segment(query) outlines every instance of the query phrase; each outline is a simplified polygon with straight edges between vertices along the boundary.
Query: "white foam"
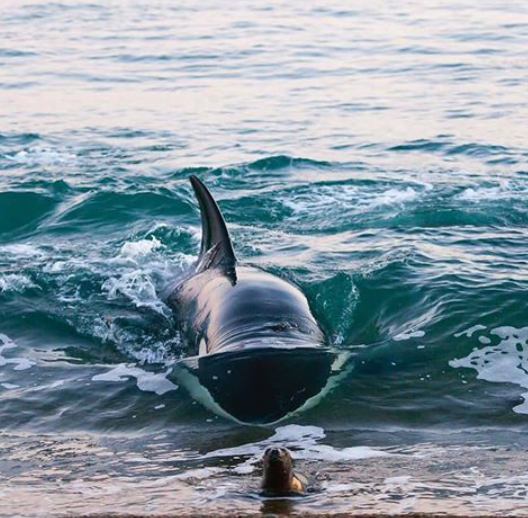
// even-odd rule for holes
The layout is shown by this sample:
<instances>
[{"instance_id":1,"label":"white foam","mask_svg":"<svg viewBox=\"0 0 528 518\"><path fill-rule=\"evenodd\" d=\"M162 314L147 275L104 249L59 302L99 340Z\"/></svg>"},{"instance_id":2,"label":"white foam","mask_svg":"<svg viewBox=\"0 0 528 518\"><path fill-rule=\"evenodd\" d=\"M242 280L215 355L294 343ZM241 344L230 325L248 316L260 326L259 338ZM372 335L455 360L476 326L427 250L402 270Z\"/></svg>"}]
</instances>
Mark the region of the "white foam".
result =
<instances>
[{"instance_id":1,"label":"white foam","mask_svg":"<svg viewBox=\"0 0 528 518\"><path fill-rule=\"evenodd\" d=\"M504 192L501 192L501 189L497 187L491 188L468 188L463 191L457 195L457 198L461 200L477 202L492 199L496 199L504 196Z\"/></svg>"},{"instance_id":2,"label":"white foam","mask_svg":"<svg viewBox=\"0 0 528 518\"><path fill-rule=\"evenodd\" d=\"M26 358L19 357L7 358L3 356L3 352L7 350L16 348L17 344L10 339L7 335L0 333L0 367L8 365L13 365L13 369L17 371L27 370L28 369L35 365L35 362L30 360Z\"/></svg>"},{"instance_id":3,"label":"white foam","mask_svg":"<svg viewBox=\"0 0 528 518\"><path fill-rule=\"evenodd\" d=\"M413 330L409 330L405 332L403 332L398 334L393 337L393 340L398 341L403 341L408 340L412 338L420 338L424 336L425 336L425 332L421 330L411 331Z\"/></svg>"},{"instance_id":4,"label":"white foam","mask_svg":"<svg viewBox=\"0 0 528 518\"><path fill-rule=\"evenodd\" d=\"M4 158L15 162L32 165L61 165L74 163L77 159L76 155L70 152L47 146L40 145L36 145L20 151L12 155L8 154L4 155Z\"/></svg>"},{"instance_id":5,"label":"white foam","mask_svg":"<svg viewBox=\"0 0 528 518\"><path fill-rule=\"evenodd\" d=\"M332 493L345 493L350 494L354 491L361 487L359 483L350 483L346 484L346 483L337 484L327 481L323 481L321 485L323 489L327 492Z\"/></svg>"},{"instance_id":6,"label":"white foam","mask_svg":"<svg viewBox=\"0 0 528 518\"><path fill-rule=\"evenodd\" d=\"M204 468L199 468L187 471L183 473L174 476L173 478L183 480L203 480L212 476L222 471L222 468L206 467Z\"/></svg>"},{"instance_id":7,"label":"white foam","mask_svg":"<svg viewBox=\"0 0 528 518\"><path fill-rule=\"evenodd\" d=\"M404 484L408 483L411 479L413 477L406 475L403 476L389 477L384 480L384 484L397 485Z\"/></svg>"},{"instance_id":8,"label":"white foam","mask_svg":"<svg viewBox=\"0 0 528 518\"><path fill-rule=\"evenodd\" d=\"M128 241L123 244L117 256L110 260L112 268L112 275L103 283L102 288L109 300L114 300L122 296L127 297L137 308L149 308L168 318L172 315L171 311L160 297L158 293L159 284L166 284L178 277L196 258L180 253L170 257L162 254L164 246L156 237L136 241Z\"/></svg>"},{"instance_id":9,"label":"white foam","mask_svg":"<svg viewBox=\"0 0 528 518\"><path fill-rule=\"evenodd\" d=\"M175 361L181 355L177 352L181 350L181 341L179 335L176 335L168 340L149 344L149 347L144 347L139 350L126 350L141 364L168 364Z\"/></svg>"},{"instance_id":10,"label":"white foam","mask_svg":"<svg viewBox=\"0 0 528 518\"><path fill-rule=\"evenodd\" d=\"M7 245L0 246L0 251L4 254L8 254L13 255L19 257L39 257L44 255L42 251L37 247L32 245L26 244L11 244Z\"/></svg>"},{"instance_id":11,"label":"white foam","mask_svg":"<svg viewBox=\"0 0 528 518\"><path fill-rule=\"evenodd\" d=\"M272 445L278 445L291 449L293 459L313 460L335 462L344 462L390 455L386 452L365 446L348 447L340 449L324 444L317 443L326 437L324 429L316 426L304 426L292 424L276 428L275 433L267 439L258 442L245 444L240 446L212 451L206 454L204 458L226 457L251 456L248 460L235 467L234 471L241 474L246 474L251 472L255 469L255 465L259 462L265 449Z\"/></svg>"},{"instance_id":12,"label":"white foam","mask_svg":"<svg viewBox=\"0 0 528 518\"><path fill-rule=\"evenodd\" d=\"M0 276L0 292L15 292L20 293L28 289L37 287L26 275L18 274L8 274L6 275Z\"/></svg>"},{"instance_id":13,"label":"white foam","mask_svg":"<svg viewBox=\"0 0 528 518\"><path fill-rule=\"evenodd\" d=\"M479 324L477 324L457 333L454 334L455 337L460 337L464 335L469 338L471 338L474 333L478 331L486 329L486 326Z\"/></svg>"},{"instance_id":14,"label":"white foam","mask_svg":"<svg viewBox=\"0 0 528 518\"><path fill-rule=\"evenodd\" d=\"M122 295L129 299L136 307L147 307L161 314L166 315L171 313L162 300L158 297L156 287L149 273L140 269L123 273L120 277L111 277L104 282L102 287L107 293L109 300L113 300Z\"/></svg>"},{"instance_id":15,"label":"white foam","mask_svg":"<svg viewBox=\"0 0 528 518\"><path fill-rule=\"evenodd\" d=\"M141 259L148 256L154 251L159 249L163 247L162 243L157 239L155 237L151 237L151 239L145 239L138 241L129 241L124 243L121 248L119 254L120 256L128 258L135 260Z\"/></svg>"},{"instance_id":16,"label":"white foam","mask_svg":"<svg viewBox=\"0 0 528 518\"><path fill-rule=\"evenodd\" d=\"M19 388L19 385L17 385L9 383L3 383L1 384L5 389L9 390Z\"/></svg>"},{"instance_id":17,"label":"white foam","mask_svg":"<svg viewBox=\"0 0 528 518\"><path fill-rule=\"evenodd\" d=\"M284 205L297 213L309 211L313 213L319 213L336 208L340 209L359 210L363 211L389 205L400 206L415 200L420 196L420 192L411 186L401 187L392 187L382 192L369 188L352 185L335 185L333 186L323 186L313 191L302 193L288 193L287 197L281 200Z\"/></svg>"},{"instance_id":18,"label":"white foam","mask_svg":"<svg viewBox=\"0 0 528 518\"><path fill-rule=\"evenodd\" d=\"M395 204L403 204L415 200L418 196L418 192L411 187L407 187L404 189L390 189L377 196L371 203L370 206L373 207Z\"/></svg>"},{"instance_id":19,"label":"white foam","mask_svg":"<svg viewBox=\"0 0 528 518\"><path fill-rule=\"evenodd\" d=\"M128 364L122 363L109 371L92 377L92 381L107 381L116 382L125 381L131 377L136 379L137 386L140 390L148 392L153 392L159 395L162 395L170 391L177 390L178 386L169 381L166 377L170 370L168 370L164 373L154 373L143 370L133 364Z\"/></svg>"},{"instance_id":20,"label":"white foam","mask_svg":"<svg viewBox=\"0 0 528 518\"><path fill-rule=\"evenodd\" d=\"M477 371L477 378L491 382L500 383L515 383L524 389L528 389L528 327L518 328L510 326L501 326L491 330L489 334L500 338L499 343L485 346L481 348L475 347L469 355L463 358L451 360L448 364L454 368L469 368ZM528 392L522 394L525 402L513 408L514 412L528 414ZM485 336L491 344L491 338Z\"/></svg>"}]
</instances>

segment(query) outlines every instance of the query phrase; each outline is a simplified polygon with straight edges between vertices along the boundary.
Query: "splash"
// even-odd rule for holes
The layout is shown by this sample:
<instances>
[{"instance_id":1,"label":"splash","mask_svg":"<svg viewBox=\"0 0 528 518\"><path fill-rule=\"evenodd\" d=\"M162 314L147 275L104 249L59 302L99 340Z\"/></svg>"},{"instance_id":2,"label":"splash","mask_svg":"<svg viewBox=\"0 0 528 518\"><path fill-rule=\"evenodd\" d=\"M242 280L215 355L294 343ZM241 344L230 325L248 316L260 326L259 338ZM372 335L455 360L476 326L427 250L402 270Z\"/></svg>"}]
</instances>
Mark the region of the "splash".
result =
<instances>
[{"instance_id":1,"label":"splash","mask_svg":"<svg viewBox=\"0 0 528 518\"><path fill-rule=\"evenodd\" d=\"M162 243L156 238L153 236L149 239L145 239L137 241L127 241L121 247L119 255L122 257L131 259L137 262L143 258L148 257L152 252L163 248Z\"/></svg>"},{"instance_id":2,"label":"splash","mask_svg":"<svg viewBox=\"0 0 528 518\"><path fill-rule=\"evenodd\" d=\"M6 275L0 276L0 293L5 293L12 292L21 293L29 289L35 288L39 287L27 276L22 274L8 274Z\"/></svg>"},{"instance_id":3,"label":"splash","mask_svg":"<svg viewBox=\"0 0 528 518\"><path fill-rule=\"evenodd\" d=\"M477 378L496 383L515 383L524 389L528 389L528 327L518 328L510 326L502 326L493 329L489 332L490 336L482 335L478 337L479 344L489 344L482 348L475 347L469 355L463 358L451 360L448 364L454 368L468 368L477 371ZM525 401L521 404L513 408L514 412L528 415L528 391L522 394ZM475 331L483 330L486 326L474 326L463 333L458 333L454 336L464 335L471 337Z\"/></svg>"},{"instance_id":4,"label":"splash","mask_svg":"<svg viewBox=\"0 0 528 518\"><path fill-rule=\"evenodd\" d=\"M127 364L123 363L118 365L109 371L92 377L92 381L102 381L119 382L128 380L130 378L135 378L139 389L146 392L153 392L158 395L162 395L170 391L177 390L178 386L169 381L166 377L169 372L161 373L154 373L146 371L138 367L134 364Z\"/></svg>"},{"instance_id":5,"label":"splash","mask_svg":"<svg viewBox=\"0 0 528 518\"><path fill-rule=\"evenodd\" d=\"M13 365L13 369L16 371L21 371L26 370L32 367L36 363L26 358L17 357L7 358L3 356L4 351L16 348L17 344L11 340L8 336L4 334L0 334L0 367L8 365Z\"/></svg>"},{"instance_id":6,"label":"splash","mask_svg":"<svg viewBox=\"0 0 528 518\"><path fill-rule=\"evenodd\" d=\"M324 429L317 426L304 426L292 424L276 428L272 436L262 441L245 444L240 446L213 451L206 454L203 458L250 456L249 459L235 467L234 471L241 474L251 473L260 460L265 449L270 446L277 445L289 448L292 452L294 459L312 460L333 462L348 461L386 456L390 453L364 446L349 447L341 449L325 444L318 443L327 436Z\"/></svg>"}]
</instances>

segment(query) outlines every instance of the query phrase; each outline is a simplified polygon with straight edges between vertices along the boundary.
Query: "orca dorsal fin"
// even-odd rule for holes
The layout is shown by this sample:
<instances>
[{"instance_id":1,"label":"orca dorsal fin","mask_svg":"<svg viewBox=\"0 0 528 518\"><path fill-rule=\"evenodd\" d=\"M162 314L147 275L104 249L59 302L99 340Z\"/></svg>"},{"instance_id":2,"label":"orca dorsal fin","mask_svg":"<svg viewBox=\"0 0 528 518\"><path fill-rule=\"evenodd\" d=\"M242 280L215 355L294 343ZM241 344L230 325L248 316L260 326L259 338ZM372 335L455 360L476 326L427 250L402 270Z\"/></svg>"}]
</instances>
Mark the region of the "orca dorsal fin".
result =
<instances>
[{"instance_id":1,"label":"orca dorsal fin","mask_svg":"<svg viewBox=\"0 0 528 518\"><path fill-rule=\"evenodd\" d=\"M222 214L216 202L207 188L196 176L192 175L190 181L199 204L201 214L202 228L201 248L196 270L198 273L214 267L221 268L231 278L233 282L236 282L236 259L230 237Z\"/></svg>"}]
</instances>

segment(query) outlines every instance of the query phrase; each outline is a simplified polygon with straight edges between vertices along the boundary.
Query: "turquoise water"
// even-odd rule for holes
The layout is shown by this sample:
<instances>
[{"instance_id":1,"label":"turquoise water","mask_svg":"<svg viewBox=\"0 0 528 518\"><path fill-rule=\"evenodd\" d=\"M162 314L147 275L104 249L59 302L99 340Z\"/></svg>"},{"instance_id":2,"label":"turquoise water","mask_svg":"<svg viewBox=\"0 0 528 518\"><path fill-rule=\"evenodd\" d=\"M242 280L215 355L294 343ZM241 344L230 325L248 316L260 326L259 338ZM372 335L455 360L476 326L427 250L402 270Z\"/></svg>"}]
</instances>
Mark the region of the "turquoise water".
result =
<instances>
[{"instance_id":1,"label":"turquoise water","mask_svg":"<svg viewBox=\"0 0 528 518\"><path fill-rule=\"evenodd\" d=\"M518 510L525 497L522 453L528 410L528 326L525 297L528 286L527 8L524 2L356 2L269 2L265 4L206 2L57 2L16 0L0 7L0 476L3 514L104 511L164 512L188 510L256 512L270 503L259 499L256 460L269 440L290 446L307 472L321 474L315 494L283 505L290 511ZM171 377L170 366L184 350L163 297L164 288L194 261L199 249L199 213L187 177L196 173L214 192L226 217L239 258L299 284L335 346L354 355L354 368L318 406L273 428L244 427L217 416L199 404Z\"/></svg>"}]
</instances>

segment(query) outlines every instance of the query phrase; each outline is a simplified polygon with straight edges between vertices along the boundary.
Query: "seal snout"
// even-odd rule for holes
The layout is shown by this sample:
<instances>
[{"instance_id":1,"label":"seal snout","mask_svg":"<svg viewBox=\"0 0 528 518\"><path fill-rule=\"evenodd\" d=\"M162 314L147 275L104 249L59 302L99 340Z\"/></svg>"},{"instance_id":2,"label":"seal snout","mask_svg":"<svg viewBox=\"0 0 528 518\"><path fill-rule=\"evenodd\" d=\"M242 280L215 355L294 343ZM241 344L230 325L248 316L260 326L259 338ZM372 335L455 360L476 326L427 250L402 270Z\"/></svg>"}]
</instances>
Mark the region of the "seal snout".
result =
<instances>
[{"instance_id":1,"label":"seal snout","mask_svg":"<svg viewBox=\"0 0 528 518\"><path fill-rule=\"evenodd\" d=\"M265 450L264 456L264 461L273 462L273 463L280 462L291 461L291 457L289 453L285 448L275 447L270 447Z\"/></svg>"},{"instance_id":2,"label":"seal snout","mask_svg":"<svg viewBox=\"0 0 528 518\"><path fill-rule=\"evenodd\" d=\"M267 455L271 458L279 458L281 454L280 448L275 447L273 448L269 448L267 451Z\"/></svg>"}]
</instances>

